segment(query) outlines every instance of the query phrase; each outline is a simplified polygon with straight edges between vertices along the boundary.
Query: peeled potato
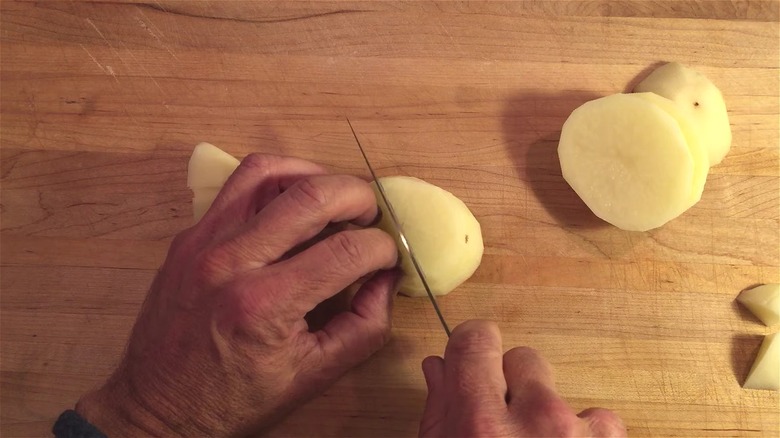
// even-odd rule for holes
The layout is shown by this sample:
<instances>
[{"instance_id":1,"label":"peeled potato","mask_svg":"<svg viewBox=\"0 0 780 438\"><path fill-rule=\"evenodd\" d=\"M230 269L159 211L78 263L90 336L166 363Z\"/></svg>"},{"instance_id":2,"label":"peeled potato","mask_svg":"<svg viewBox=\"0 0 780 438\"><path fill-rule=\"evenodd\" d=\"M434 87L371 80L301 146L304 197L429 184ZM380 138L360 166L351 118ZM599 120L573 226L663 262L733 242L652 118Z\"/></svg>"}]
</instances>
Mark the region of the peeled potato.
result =
<instances>
[{"instance_id":1,"label":"peeled potato","mask_svg":"<svg viewBox=\"0 0 780 438\"><path fill-rule=\"evenodd\" d=\"M202 217L210 207L220 190L220 188L197 188L193 190L193 198L192 202L193 210L193 216L196 222L202 218Z\"/></svg>"},{"instance_id":2,"label":"peeled potato","mask_svg":"<svg viewBox=\"0 0 780 438\"><path fill-rule=\"evenodd\" d=\"M693 171L692 191L687 208L692 206L698 202L701 198L709 171L710 166L708 153L701 143L699 133L695 124L688 114L672 101L654 93L636 93L635 96L645 99L655 104L675 118L679 125L686 140L687 145L691 153L694 166Z\"/></svg>"},{"instance_id":3,"label":"peeled potato","mask_svg":"<svg viewBox=\"0 0 780 438\"><path fill-rule=\"evenodd\" d=\"M709 160L711 166L720 163L730 149L732 137L726 106L721 92L706 76L673 61L658 68L636 86L634 92L652 92L676 102L693 119L701 137L702 144L708 152Z\"/></svg>"},{"instance_id":4,"label":"peeled potato","mask_svg":"<svg viewBox=\"0 0 780 438\"><path fill-rule=\"evenodd\" d=\"M647 99L628 94L616 94L588 102L573 111L562 128L558 151L563 177L593 212L602 219L624 230L644 231L659 227L684 212L691 204L694 173L693 158L680 124L669 113Z\"/></svg>"},{"instance_id":5,"label":"peeled potato","mask_svg":"<svg viewBox=\"0 0 780 438\"><path fill-rule=\"evenodd\" d=\"M749 389L780 390L780 338L778 338L778 332L765 337L759 351L746 380L744 383L743 388Z\"/></svg>"},{"instance_id":6,"label":"peeled potato","mask_svg":"<svg viewBox=\"0 0 780 438\"><path fill-rule=\"evenodd\" d=\"M484 248L480 225L468 208L462 201L447 191L417 178L403 176L381 177L380 182L400 222L409 243L434 295L445 295L467 280L475 271L480 264ZM401 281L401 293L409 296L420 297L427 295L419 277L408 254L402 250L401 267L405 275ZM378 189L374 186L382 213L382 218L378 227L396 238L399 248L404 248L397 233L389 211L381 199Z\"/></svg>"},{"instance_id":7,"label":"peeled potato","mask_svg":"<svg viewBox=\"0 0 780 438\"><path fill-rule=\"evenodd\" d=\"M762 285L743 291L736 300L746 307L767 326L771 326L780 323L780 283Z\"/></svg>"},{"instance_id":8,"label":"peeled potato","mask_svg":"<svg viewBox=\"0 0 780 438\"><path fill-rule=\"evenodd\" d=\"M483 244L480 225L463 202L450 193L436 186L415 178L400 176L381 178L382 185L400 220L407 238L434 294L439 295L447 294L470 277L480 264L483 251ZM210 207L225 182L238 165L239 161L209 143L202 143L197 145L189 162L188 185L193 191L193 216L197 222ZM404 252L402 256L401 267L405 275L401 282L401 292L410 296L426 296L425 291L408 254ZM396 238L399 248L403 248L386 206L380 202L383 215L378 226Z\"/></svg>"},{"instance_id":9,"label":"peeled potato","mask_svg":"<svg viewBox=\"0 0 780 438\"><path fill-rule=\"evenodd\" d=\"M187 184L190 189L200 188L218 188L222 187L228 178L239 165L240 161L222 150L211 144L204 142L196 145L191 156L188 167L188 179Z\"/></svg>"}]
</instances>

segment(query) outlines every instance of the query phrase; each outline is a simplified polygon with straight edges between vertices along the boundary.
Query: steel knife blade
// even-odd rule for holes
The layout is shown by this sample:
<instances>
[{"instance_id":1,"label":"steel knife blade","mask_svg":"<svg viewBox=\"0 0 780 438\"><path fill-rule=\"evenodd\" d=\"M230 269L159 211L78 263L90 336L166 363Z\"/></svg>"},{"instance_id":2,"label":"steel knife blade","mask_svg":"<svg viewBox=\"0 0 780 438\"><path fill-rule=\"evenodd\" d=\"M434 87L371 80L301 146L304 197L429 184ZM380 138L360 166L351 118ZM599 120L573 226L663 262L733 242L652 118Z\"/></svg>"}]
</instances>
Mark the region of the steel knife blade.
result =
<instances>
[{"instance_id":1,"label":"steel knife blade","mask_svg":"<svg viewBox=\"0 0 780 438\"><path fill-rule=\"evenodd\" d=\"M414 268L421 281L430 301L447 336L449 337L451 332L426 279L425 275L405 234L402 226L390 202L382 185L377 177L373 167L370 162L348 117L347 121L363 158L373 180L376 185L381 198L391 216L391 220L396 231L403 246L402 250L408 254Z\"/></svg>"}]
</instances>

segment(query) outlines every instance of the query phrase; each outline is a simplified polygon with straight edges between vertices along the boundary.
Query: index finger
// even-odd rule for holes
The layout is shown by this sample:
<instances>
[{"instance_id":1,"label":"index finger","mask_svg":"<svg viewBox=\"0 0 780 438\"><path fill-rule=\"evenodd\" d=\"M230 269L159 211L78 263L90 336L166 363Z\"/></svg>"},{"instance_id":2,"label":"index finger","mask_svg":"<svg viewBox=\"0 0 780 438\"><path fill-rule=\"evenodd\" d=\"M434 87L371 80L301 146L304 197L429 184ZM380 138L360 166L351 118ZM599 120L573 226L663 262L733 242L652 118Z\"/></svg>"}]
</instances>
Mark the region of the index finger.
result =
<instances>
[{"instance_id":1,"label":"index finger","mask_svg":"<svg viewBox=\"0 0 780 438\"><path fill-rule=\"evenodd\" d=\"M204 217L204 221L229 221L242 223L247 221L293 184L308 176L327 174L326 170L317 164L297 158L260 154L251 154L244 158L222 188L209 211Z\"/></svg>"},{"instance_id":2,"label":"index finger","mask_svg":"<svg viewBox=\"0 0 780 438\"><path fill-rule=\"evenodd\" d=\"M453 330L445 351L444 364L444 378L448 399L453 400L452 407L459 407L466 412L482 407L495 408L506 408L505 398L507 387L503 371L502 341L500 332L496 324L489 321L473 320L462 323Z\"/></svg>"}]
</instances>

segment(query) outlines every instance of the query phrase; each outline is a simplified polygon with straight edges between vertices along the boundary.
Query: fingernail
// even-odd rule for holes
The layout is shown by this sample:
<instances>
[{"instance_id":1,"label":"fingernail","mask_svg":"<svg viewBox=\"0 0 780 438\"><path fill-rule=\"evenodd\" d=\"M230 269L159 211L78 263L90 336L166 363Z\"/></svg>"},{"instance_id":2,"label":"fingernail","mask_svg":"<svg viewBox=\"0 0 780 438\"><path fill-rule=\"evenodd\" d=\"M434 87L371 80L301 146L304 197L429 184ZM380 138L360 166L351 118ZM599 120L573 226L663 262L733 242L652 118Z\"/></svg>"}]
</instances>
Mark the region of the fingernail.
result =
<instances>
[{"instance_id":1,"label":"fingernail","mask_svg":"<svg viewBox=\"0 0 780 438\"><path fill-rule=\"evenodd\" d=\"M381 221L383 217L383 213L381 208L378 207L378 212L376 216L373 220L368 226L369 227L374 227L378 225Z\"/></svg>"}]
</instances>

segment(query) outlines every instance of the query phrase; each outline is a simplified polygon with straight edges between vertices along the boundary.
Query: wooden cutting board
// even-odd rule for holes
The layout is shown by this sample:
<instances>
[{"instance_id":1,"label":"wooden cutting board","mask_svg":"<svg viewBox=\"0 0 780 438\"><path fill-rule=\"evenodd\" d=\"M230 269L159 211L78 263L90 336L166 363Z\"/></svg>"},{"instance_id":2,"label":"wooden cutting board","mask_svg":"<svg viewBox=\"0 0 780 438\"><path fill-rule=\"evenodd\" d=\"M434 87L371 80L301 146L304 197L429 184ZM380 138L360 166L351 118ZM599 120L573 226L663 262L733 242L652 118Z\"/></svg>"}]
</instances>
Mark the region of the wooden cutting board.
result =
<instances>
[{"instance_id":1,"label":"wooden cutting board","mask_svg":"<svg viewBox=\"0 0 780 438\"><path fill-rule=\"evenodd\" d=\"M486 248L483 264L471 280L439 302L451 325L473 318L495 319L503 331L506 348L527 344L540 350L556 369L559 390L576 410L596 405L617 410L634 436L776 436L780 433L778 393L740 389L766 328L733 302L739 291L758 283L780 281L778 1L601 1L551 2L174 2L2 1L1 8L2 264L1 436L45 436L54 418L107 375L117 362L138 308L174 234L191 225L190 194L185 185L187 159L195 143L209 141L240 157L253 152L293 155L322 163L334 171L368 176L343 117L349 114L380 174L414 175L449 189L466 202L482 223ZM628 90L661 61L678 60L708 75L725 94L734 136L732 152L710 174L702 200L686 214L659 229L644 233L623 232L596 219L562 179L555 154L560 127L571 110L591 98ZM386 348L282 423L272 436L415 436L426 393L419 362L427 355L442 353L446 340L426 299L397 298L393 338Z\"/></svg>"}]
</instances>

